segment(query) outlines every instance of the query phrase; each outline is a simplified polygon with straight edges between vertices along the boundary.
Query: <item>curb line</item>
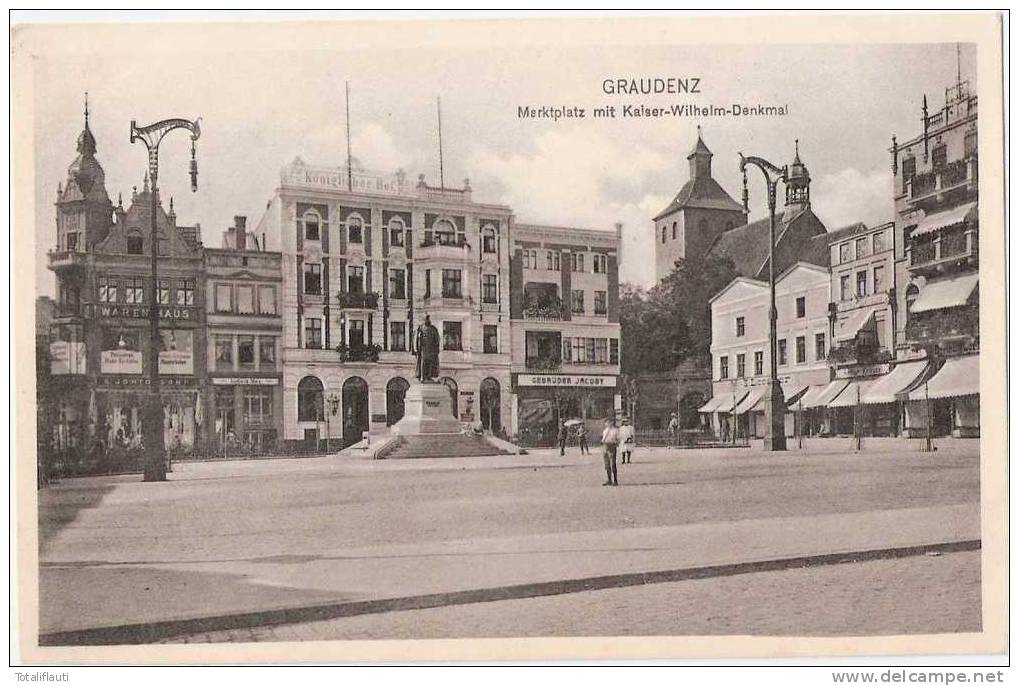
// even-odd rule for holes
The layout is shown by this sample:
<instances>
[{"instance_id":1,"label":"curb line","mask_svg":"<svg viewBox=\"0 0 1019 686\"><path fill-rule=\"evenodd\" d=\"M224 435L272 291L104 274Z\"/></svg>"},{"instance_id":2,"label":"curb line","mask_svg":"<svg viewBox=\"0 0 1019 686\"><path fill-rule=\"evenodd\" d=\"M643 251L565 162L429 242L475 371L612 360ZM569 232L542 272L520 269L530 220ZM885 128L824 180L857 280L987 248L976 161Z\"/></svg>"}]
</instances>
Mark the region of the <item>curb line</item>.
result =
<instances>
[{"instance_id":1,"label":"curb line","mask_svg":"<svg viewBox=\"0 0 1019 686\"><path fill-rule=\"evenodd\" d=\"M458 591L360 601L345 601L307 606L174 620L128 624L39 634L39 646L124 645L154 643L181 636L236 629L314 622L361 615L567 594L587 591L803 568L918 556L928 554L981 550L980 538L963 541L775 559L762 561L610 575Z\"/></svg>"}]
</instances>

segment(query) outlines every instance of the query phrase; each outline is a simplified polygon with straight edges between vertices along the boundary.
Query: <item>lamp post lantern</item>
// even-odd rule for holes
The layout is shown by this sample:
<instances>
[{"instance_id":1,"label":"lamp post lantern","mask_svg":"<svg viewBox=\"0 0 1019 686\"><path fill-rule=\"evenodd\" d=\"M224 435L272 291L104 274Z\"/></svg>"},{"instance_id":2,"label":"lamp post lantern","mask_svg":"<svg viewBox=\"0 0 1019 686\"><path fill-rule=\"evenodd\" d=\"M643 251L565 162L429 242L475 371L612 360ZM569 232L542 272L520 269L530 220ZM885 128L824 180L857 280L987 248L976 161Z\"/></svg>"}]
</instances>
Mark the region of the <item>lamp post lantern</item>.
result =
<instances>
[{"instance_id":1,"label":"lamp post lantern","mask_svg":"<svg viewBox=\"0 0 1019 686\"><path fill-rule=\"evenodd\" d=\"M765 398L765 410L768 433L764 440L764 449L771 451L786 451L786 440L784 426L784 395L778 380L777 367L777 320L775 270L775 246L777 186L779 181L786 182L788 172L786 166L779 167L762 158L753 156L747 157L740 153L740 169L743 175L743 198L744 210L748 211L749 200L746 169L748 165L756 167L761 171L765 179L768 193L769 225L769 259L768 263L770 303L769 312L769 372L768 391Z\"/></svg>"},{"instance_id":2,"label":"lamp post lantern","mask_svg":"<svg viewBox=\"0 0 1019 686\"><path fill-rule=\"evenodd\" d=\"M158 146L166 134L173 130L181 128L191 132L191 158L189 168L192 193L197 190L197 164L195 156L195 143L201 134L198 121L174 118L139 127L133 119L130 126L130 142L142 141L147 148L148 158L148 171L151 182L151 278L149 312L150 329L149 392L147 411L143 426L145 453L144 481L166 481L166 469L163 407L159 387L158 361L160 345L159 323L160 315L158 297L158 245L159 241L157 223L158 183Z\"/></svg>"}]
</instances>

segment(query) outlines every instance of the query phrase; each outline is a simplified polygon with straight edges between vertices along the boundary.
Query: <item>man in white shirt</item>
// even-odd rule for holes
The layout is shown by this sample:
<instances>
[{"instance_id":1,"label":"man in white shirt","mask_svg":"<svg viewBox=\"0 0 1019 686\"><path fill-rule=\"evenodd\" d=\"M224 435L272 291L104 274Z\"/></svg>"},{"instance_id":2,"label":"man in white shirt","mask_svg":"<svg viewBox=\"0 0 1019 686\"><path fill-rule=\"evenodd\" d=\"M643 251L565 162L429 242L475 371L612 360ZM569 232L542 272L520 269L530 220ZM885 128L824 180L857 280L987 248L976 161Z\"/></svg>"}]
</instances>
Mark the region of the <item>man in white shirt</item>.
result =
<instances>
[{"instance_id":1,"label":"man in white shirt","mask_svg":"<svg viewBox=\"0 0 1019 686\"><path fill-rule=\"evenodd\" d=\"M601 439L603 450L603 459L607 480L602 486L618 486L617 469L616 459L619 442L619 431L616 426L614 417L609 417L605 419L605 427L603 431Z\"/></svg>"},{"instance_id":2,"label":"man in white shirt","mask_svg":"<svg viewBox=\"0 0 1019 686\"><path fill-rule=\"evenodd\" d=\"M634 428L630 423L628 417L623 417L621 421L622 423L618 430L619 440L619 448L622 464L632 463L632 453L635 446L635 435Z\"/></svg>"}]
</instances>

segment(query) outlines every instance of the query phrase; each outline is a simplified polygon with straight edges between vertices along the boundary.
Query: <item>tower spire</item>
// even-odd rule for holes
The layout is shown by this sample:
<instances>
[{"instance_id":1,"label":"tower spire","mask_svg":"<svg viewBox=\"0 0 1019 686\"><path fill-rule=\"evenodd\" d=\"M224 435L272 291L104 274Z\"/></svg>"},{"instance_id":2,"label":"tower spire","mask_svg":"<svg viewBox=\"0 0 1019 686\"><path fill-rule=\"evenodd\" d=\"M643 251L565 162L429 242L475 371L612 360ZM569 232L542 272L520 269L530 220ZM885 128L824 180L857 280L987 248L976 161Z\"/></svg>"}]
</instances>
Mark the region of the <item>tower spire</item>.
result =
<instances>
[{"instance_id":1,"label":"tower spire","mask_svg":"<svg viewBox=\"0 0 1019 686\"><path fill-rule=\"evenodd\" d=\"M89 116L88 97L88 93L89 92L85 91L84 96L84 113L85 127L88 128L89 124Z\"/></svg>"},{"instance_id":2,"label":"tower spire","mask_svg":"<svg viewBox=\"0 0 1019 686\"><path fill-rule=\"evenodd\" d=\"M961 71L961 47L959 43L956 44L957 62L957 83L962 84Z\"/></svg>"}]
</instances>

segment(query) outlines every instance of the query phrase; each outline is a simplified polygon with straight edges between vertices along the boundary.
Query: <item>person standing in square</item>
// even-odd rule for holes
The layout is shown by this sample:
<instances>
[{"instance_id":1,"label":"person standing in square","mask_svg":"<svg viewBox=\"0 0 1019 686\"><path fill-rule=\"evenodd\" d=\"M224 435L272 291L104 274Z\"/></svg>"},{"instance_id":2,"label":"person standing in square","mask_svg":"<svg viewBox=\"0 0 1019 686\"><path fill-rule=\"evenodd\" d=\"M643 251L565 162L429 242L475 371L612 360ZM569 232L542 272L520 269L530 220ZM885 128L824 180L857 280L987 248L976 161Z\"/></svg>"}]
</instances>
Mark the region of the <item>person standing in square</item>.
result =
<instances>
[{"instance_id":1,"label":"person standing in square","mask_svg":"<svg viewBox=\"0 0 1019 686\"><path fill-rule=\"evenodd\" d=\"M617 451L619 443L619 432L614 417L607 417L604 422L605 426L601 439L603 450L603 459L607 480L602 486L618 486L617 467Z\"/></svg>"},{"instance_id":2,"label":"person standing in square","mask_svg":"<svg viewBox=\"0 0 1019 686\"><path fill-rule=\"evenodd\" d=\"M632 463L632 453L635 446L635 436L634 427L631 425L628 417L623 417L621 421L621 425L618 430L619 438L619 450L622 463L625 464Z\"/></svg>"}]
</instances>

